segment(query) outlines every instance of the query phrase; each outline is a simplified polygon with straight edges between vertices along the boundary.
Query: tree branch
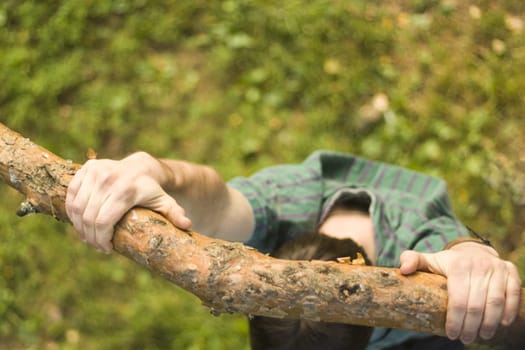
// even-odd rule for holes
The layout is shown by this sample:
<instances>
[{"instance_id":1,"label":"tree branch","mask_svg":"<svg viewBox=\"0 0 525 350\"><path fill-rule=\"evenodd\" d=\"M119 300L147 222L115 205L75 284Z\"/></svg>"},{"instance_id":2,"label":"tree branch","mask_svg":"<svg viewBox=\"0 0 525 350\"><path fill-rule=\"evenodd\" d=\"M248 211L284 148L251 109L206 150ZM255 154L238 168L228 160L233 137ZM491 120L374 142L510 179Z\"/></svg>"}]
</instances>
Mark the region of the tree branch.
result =
<instances>
[{"instance_id":1,"label":"tree branch","mask_svg":"<svg viewBox=\"0 0 525 350\"><path fill-rule=\"evenodd\" d=\"M116 251L128 257L199 297L213 314L236 313L284 318L297 318L411 330L444 336L447 299L446 278L428 273L416 273L408 277L401 275L398 269L363 266L321 261L294 261L274 259L240 243L233 243L210 238L192 231L179 230L159 214L143 208L134 208L117 224L113 242ZM79 166L68 160L63 159L0 124L0 178L27 197L17 214L22 215L34 212L50 215L61 221L69 222L65 209L65 198L68 184ZM509 327L501 328L495 342L507 340L524 327L525 307L522 302L519 319ZM525 294L522 288L522 301Z\"/></svg>"}]
</instances>

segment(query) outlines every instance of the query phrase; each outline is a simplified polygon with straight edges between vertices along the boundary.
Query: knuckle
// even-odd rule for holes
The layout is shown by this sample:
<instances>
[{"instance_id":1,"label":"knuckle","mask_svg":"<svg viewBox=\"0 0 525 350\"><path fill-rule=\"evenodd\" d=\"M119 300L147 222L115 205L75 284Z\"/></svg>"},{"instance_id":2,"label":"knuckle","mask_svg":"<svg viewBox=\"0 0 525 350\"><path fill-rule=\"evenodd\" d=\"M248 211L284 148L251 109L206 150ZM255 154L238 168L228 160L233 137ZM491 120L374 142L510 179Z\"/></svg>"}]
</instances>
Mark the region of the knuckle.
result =
<instances>
[{"instance_id":1,"label":"knuckle","mask_svg":"<svg viewBox=\"0 0 525 350\"><path fill-rule=\"evenodd\" d=\"M128 158L128 159L132 159L145 160L151 157L147 152L143 151L138 151L136 152L131 154Z\"/></svg>"},{"instance_id":2,"label":"knuckle","mask_svg":"<svg viewBox=\"0 0 525 350\"><path fill-rule=\"evenodd\" d=\"M477 264L472 264L473 269L474 269L479 272L484 274L492 269L494 266L492 261L485 259L481 259L481 260L476 263Z\"/></svg>"},{"instance_id":3,"label":"knuckle","mask_svg":"<svg viewBox=\"0 0 525 350\"><path fill-rule=\"evenodd\" d=\"M78 192L79 186L75 183L70 183L70 184L67 189L66 194L66 200L69 199L74 198Z\"/></svg>"},{"instance_id":4,"label":"knuckle","mask_svg":"<svg viewBox=\"0 0 525 350\"><path fill-rule=\"evenodd\" d=\"M139 196L139 191L136 187L132 186L125 188L121 188L121 192L123 196L126 200L130 200L132 199L136 201Z\"/></svg>"},{"instance_id":5,"label":"knuckle","mask_svg":"<svg viewBox=\"0 0 525 350\"><path fill-rule=\"evenodd\" d=\"M81 216L83 212L83 207L80 205L76 203L72 203L69 207L69 210L72 215L77 216Z\"/></svg>"},{"instance_id":6,"label":"knuckle","mask_svg":"<svg viewBox=\"0 0 525 350\"><path fill-rule=\"evenodd\" d=\"M452 301L449 306L450 310L457 312L465 311L465 305L462 303Z\"/></svg>"},{"instance_id":7,"label":"knuckle","mask_svg":"<svg viewBox=\"0 0 525 350\"><path fill-rule=\"evenodd\" d=\"M117 179L117 175L115 175L115 178L109 183L106 184L111 187L111 191L115 196L121 200L126 201L131 200L136 198L139 192L135 186L130 185L130 182L125 179Z\"/></svg>"},{"instance_id":8,"label":"knuckle","mask_svg":"<svg viewBox=\"0 0 525 350\"><path fill-rule=\"evenodd\" d=\"M98 163L96 159L88 159L83 165L82 167L86 169L92 168L94 164Z\"/></svg>"},{"instance_id":9,"label":"knuckle","mask_svg":"<svg viewBox=\"0 0 525 350\"><path fill-rule=\"evenodd\" d=\"M95 226L97 230L103 229L111 225L111 221L109 217L105 216L100 216L96 218L94 222L94 226Z\"/></svg>"},{"instance_id":10,"label":"knuckle","mask_svg":"<svg viewBox=\"0 0 525 350\"><path fill-rule=\"evenodd\" d=\"M477 305L472 305L468 307L466 311L469 316L476 317L481 316L482 313L484 309L484 307L476 304Z\"/></svg>"},{"instance_id":11,"label":"knuckle","mask_svg":"<svg viewBox=\"0 0 525 350\"><path fill-rule=\"evenodd\" d=\"M104 173L101 177L100 183L102 188L109 188L111 187L117 182L118 176L119 175L112 171L110 172Z\"/></svg>"},{"instance_id":12,"label":"knuckle","mask_svg":"<svg viewBox=\"0 0 525 350\"><path fill-rule=\"evenodd\" d=\"M499 261L498 262L497 269L502 273L504 273L512 275L512 273L509 267L505 261L501 260Z\"/></svg>"},{"instance_id":13,"label":"knuckle","mask_svg":"<svg viewBox=\"0 0 525 350\"><path fill-rule=\"evenodd\" d=\"M503 262L510 272L511 271L516 271L517 273L517 268L512 262L508 261L505 261Z\"/></svg>"},{"instance_id":14,"label":"knuckle","mask_svg":"<svg viewBox=\"0 0 525 350\"><path fill-rule=\"evenodd\" d=\"M472 269L475 265L474 265L472 260L470 259L460 259L457 263L457 270L462 272L463 271L468 271Z\"/></svg>"},{"instance_id":15,"label":"knuckle","mask_svg":"<svg viewBox=\"0 0 525 350\"><path fill-rule=\"evenodd\" d=\"M494 296L487 298L487 306L491 306L499 308L503 307L505 303L505 297L504 299L503 295L496 295L498 296Z\"/></svg>"},{"instance_id":16,"label":"knuckle","mask_svg":"<svg viewBox=\"0 0 525 350\"><path fill-rule=\"evenodd\" d=\"M91 213L87 212L85 212L82 216L82 220L85 225L91 225L94 221L95 219Z\"/></svg>"},{"instance_id":17,"label":"knuckle","mask_svg":"<svg viewBox=\"0 0 525 350\"><path fill-rule=\"evenodd\" d=\"M520 286L518 283L515 288L511 288L507 291L507 295L510 297L515 298L520 298L522 293L521 290Z\"/></svg>"},{"instance_id":18,"label":"knuckle","mask_svg":"<svg viewBox=\"0 0 525 350\"><path fill-rule=\"evenodd\" d=\"M86 174L93 172L96 172L104 163L104 161L103 160L95 159L88 159L82 166L81 170Z\"/></svg>"},{"instance_id":19,"label":"knuckle","mask_svg":"<svg viewBox=\"0 0 525 350\"><path fill-rule=\"evenodd\" d=\"M461 301L456 298L454 299L452 299L449 303L449 307L450 309L455 311L456 312L465 312L467 308L466 305L466 303Z\"/></svg>"},{"instance_id":20,"label":"knuckle","mask_svg":"<svg viewBox=\"0 0 525 350\"><path fill-rule=\"evenodd\" d=\"M516 279L518 283L518 285L521 285L521 280L519 272L517 268L513 263L509 261L505 261L504 263L505 263L507 270L511 277Z\"/></svg>"},{"instance_id":21,"label":"knuckle","mask_svg":"<svg viewBox=\"0 0 525 350\"><path fill-rule=\"evenodd\" d=\"M506 262L498 259L495 263L494 268L495 270L500 271L507 271L508 269Z\"/></svg>"}]
</instances>

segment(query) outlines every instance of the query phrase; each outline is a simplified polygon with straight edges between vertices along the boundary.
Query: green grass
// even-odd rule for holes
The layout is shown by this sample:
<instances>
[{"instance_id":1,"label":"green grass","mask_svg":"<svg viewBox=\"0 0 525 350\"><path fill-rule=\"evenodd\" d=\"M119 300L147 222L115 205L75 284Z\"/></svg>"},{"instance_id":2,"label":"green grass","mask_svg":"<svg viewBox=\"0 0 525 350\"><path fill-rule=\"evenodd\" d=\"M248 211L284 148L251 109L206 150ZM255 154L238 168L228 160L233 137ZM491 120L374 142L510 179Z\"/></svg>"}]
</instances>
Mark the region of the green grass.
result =
<instances>
[{"instance_id":1,"label":"green grass","mask_svg":"<svg viewBox=\"0 0 525 350\"><path fill-rule=\"evenodd\" d=\"M248 174L268 164L299 161L316 148L344 151L408 167L446 178L457 216L492 239L503 255L517 263L525 278L525 167L522 154L525 148L525 98L525 34L523 1L480 1L476 5L458 1L348 1L326 0L296 1L150 1L23 1L7 0L0 3L0 121L65 158L83 163L85 151L92 146L101 157L119 158L140 148L161 157L174 157L212 164L227 178ZM101 256L77 241L71 228L44 217L33 216L21 219L13 215L22 198L4 186L0 214L0 349L247 349L247 330L243 317L212 317L196 298L119 256Z\"/></svg>"}]
</instances>

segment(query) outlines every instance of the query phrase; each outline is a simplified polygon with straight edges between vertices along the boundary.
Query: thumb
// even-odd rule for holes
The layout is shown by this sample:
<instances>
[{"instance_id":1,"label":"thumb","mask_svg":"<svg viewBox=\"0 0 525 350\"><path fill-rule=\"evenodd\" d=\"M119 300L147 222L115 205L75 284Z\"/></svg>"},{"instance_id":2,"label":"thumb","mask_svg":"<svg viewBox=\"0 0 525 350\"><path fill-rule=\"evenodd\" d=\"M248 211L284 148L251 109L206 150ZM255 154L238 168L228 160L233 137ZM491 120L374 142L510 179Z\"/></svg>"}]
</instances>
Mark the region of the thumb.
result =
<instances>
[{"instance_id":1,"label":"thumb","mask_svg":"<svg viewBox=\"0 0 525 350\"><path fill-rule=\"evenodd\" d=\"M411 274L417 271L429 271L429 263L426 257L426 254L421 253L411 250L407 250L402 253L400 257L400 272L405 275Z\"/></svg>"},{"instance_id":2,"label":"thumb","mask_svg":"<svg viewBox=\"0 0 525 350\"><path fill-rule=\"evenodd\" d=\"M162 190L160 188L157 193L156 193L145 201L138 201L138 205L140 205L155 211L163 215L167 219L175 226L181 229L185 230L190 228L192 224L191 220L186 216L185 211L177 202L174 198Z\"/></svg>"},{"instance_id":3,"label":"thumb","mask_svg":"<svg viewBox=\"0 0 525 350\"><path fill-rule=\"evenodd\" d=\"M166 194L157 204L155 210L162 214L166 218L177 227L181 229L189 229L192 224L191 220L186 216L185 211L176 201L174 198Z\"/></svg>"},{"instance_id":4,"label":"thumb","mask_svg":"<svg viewBox=\"0 0 525 350\"><path fill-rule=\"evenodd\" d=\"M138 181L137 188L143 189L137 193L137 197L135 201L135 205L142 206L158 212L161 214L173 224L180 229L189 229L191 226L191 220L186 216L185 211L177 202L174 198L164 191L160 185L155 181L148 177L141 177L135 181Z\"/></svg>"}]
</instances>

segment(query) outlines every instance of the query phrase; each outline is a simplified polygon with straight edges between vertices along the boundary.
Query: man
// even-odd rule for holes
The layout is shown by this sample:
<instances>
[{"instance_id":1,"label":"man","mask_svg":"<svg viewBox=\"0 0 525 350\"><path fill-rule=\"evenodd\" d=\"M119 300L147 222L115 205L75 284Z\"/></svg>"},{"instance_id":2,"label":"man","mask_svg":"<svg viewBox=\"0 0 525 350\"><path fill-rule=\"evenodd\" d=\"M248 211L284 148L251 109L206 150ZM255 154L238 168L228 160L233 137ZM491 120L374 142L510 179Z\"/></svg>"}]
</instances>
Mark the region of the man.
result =
<instances>
[{"instance_id":1,"label":"man","mask_svg":"<svg viewBox=\"0 0 525 350\"><path fill-rule=\"evenodd\" d=\"M516 268L512 263L502 260L494 249L480 241L468 238L466 230L456 218L451 210L445 184L442 180L397 167L339 153L317 151L300 164L276 166L261 170L249 178L234 178L226 184L213 168L178 160L159 160L143 152L133 154L120 161L108 160L89 160L78 172L70 183L66 203L66 209L80 238L102 251L111 252L113 227L127 210L135 206L143 206L159 212L181 229L192 228L201 233L228 240L242 241L264 252L271 252L284 242L304 233L319 230L334 238L350 238L363 247L373 264L381 266L400 266L402 274L410 274L417 270L428 271L446 276L449 296L446 325L447 336L452 340L459 339L467 345L478 337L490 339L500 324L509 325L516 317L519 304L521 282ZM423 335L410 332L375 329L368 349L386 348Z\"/></svg>"},{"instance_id":2,"label":"man","mask_svg":"<svg viewBox=\"0 0 525 350\"><path fill-rule=\"evenodd\" d=\"M366 350L373 328L346 324L294 319L281 319L259 316L249 317L250 342L252 350L316 350L320 349L339 350ZM358 245L351 239L339 239L330 237L320 232L302 235L286 242L275 251L272 256L280 259L299 260L326 260L337 261L337 258L346 257L353 259L361 258L370 266L370 261L362 247Z\"/></svg>"}]
</instances>

